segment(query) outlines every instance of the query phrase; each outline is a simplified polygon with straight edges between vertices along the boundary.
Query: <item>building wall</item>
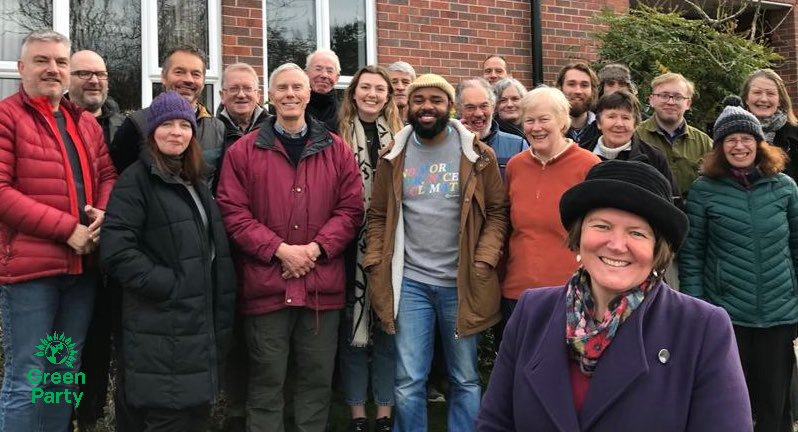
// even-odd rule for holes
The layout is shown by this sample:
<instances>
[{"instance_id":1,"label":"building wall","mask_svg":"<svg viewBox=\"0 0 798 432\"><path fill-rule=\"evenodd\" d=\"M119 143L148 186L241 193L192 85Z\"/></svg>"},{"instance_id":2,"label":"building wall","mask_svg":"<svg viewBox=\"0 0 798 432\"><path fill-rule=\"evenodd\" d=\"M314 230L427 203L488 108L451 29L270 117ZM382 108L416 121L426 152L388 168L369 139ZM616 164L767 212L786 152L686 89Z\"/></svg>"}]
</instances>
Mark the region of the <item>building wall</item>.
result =
<instances>
[{"instance_id":1,"label":"building wall","mask_svg":"<svg viewBox=\"0 0 798 432\"><path fill-rule=\"evenodd\" d=\"M505 57L514 76L527 86L532 85L531 1L491 0L461 1L411 0L377 0L378 57L381 64L387 64L397 60L404 60L414 65L418 72L433 72L443 75L453 82L466 78L481 75L482 62L490 55L499 54ZM590 35L599 29L591 18L605 7L622 13L629 7L629 0L541 0L543 47L544 81L551 82L560 68L574 59L595 60L595 46Z\"/></svg>"},{"instance_id":2,"label":"building wall","mask_svg":"<svg viewBox=\"0 0 798 432\"><path fill-rule=\"evenodd\" d=\"M579 60L592 62L597 59L597 42L592 38L592 34L603 29L592 20L595 15L606 9L625 14L629 7L629 0L542 0L541 12L542 18L543 52L545 56L543 60L544 76L545 83L552 83L561 67L571 62Z\"/></svg>"},{"instance_id":3,"label":"building wall","mask_svg":"<svg viewBox=\"0 0 798 432\"><path fill-rule=\"evenodd\" d=\"M249 64L258 72L263 82L263 48L264 44L263 35L263 0L222 0L221 6L222 20L222 56L223 66L238 62L244 62Z\"/></svg>"},{"instance_id":4,"label":"building wall","mask_svg":"<svg viewBox=\"0 0 798 432\"><path fill-rule=\"evenodd\" d=\"M454 83L464 78L480 76L482 63L488 55L499 54L507 59L514 76L527 86L532 86L531 0L376 0L378 48L378 63L385 65L397 60L403 60L412 64L419 73L434 72L442 75ZM597 47L590 35L600 29L591 18L606 8L622 14L629 8L629 0L541 0L544 78L545 83L551 83L562 66L574 60L595 61ZM222 52L224 66L240 61L250 63L263 78L263 0L222 0ZM783 9L769 12L769 22L779 22L789 10L788 18L771 37L774 48L788 60L778 71L786 81L793 100L798 104L798 64L795 60L798 49L798 21L794 10Z\"/></svg>"},{"instance_id":5,"label":"building wall","mask_svg":"<svg viewBox=\"0 0 798 432\"><path fill-rule=\"evenodd\" d=\"M798 51L798 20L796 17L795 9L783 9L768 13L768 21L772 23L777 23L784 19L783 24L775 31L771 37L771 43L775 51L783 56L786 61L776 70L787 85L787 89L792 99L794 109L798 109L798 87L795 85L798 80L798 65L796 62L796 54Z\"/></svg>"}]
</instances>

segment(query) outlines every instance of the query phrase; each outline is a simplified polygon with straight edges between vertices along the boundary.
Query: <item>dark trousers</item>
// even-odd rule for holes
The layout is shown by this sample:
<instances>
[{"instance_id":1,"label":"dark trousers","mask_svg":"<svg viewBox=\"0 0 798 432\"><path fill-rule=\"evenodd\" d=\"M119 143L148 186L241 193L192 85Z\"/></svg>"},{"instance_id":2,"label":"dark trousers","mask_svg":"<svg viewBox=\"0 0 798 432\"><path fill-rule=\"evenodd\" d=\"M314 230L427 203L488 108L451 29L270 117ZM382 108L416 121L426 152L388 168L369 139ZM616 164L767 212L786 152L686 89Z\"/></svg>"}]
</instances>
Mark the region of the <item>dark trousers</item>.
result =
<instances>
[{"instance_id":1,"label":"dark trousers","mask_svg":"<svg viewBox=\"0 0 798 432\"><path fill-rule=\"evenodd\" d=\"M197 406L179 410L155 408L140 408L134 409L135 415L138 419L138 423L142 425L140 430L144 432L199 432L206 431L208 427L210 415L210 404L204 404Z\"/></svg>"},{"instance_id":2,"label":"dark trousers","mask_svg":"<svg viewBox=\"0 0 798 432\"><path fill-rule=\"evenodd\" d=\"M326 428L332 390L332 381L337 345L340 311L316 311L305 308L287 308L261 315L244 317L245 337L249 355L249 377L246 407L248 431L267 432L285 432L283 389L289 369L288 358L294 358L295 384L293 394L294 416L297 432L323 432Z\"/></svg>"},{"instance_id":3,"label":"dark trousers","mask_svg":"<svg viewBox=\"0 0 798 432\"><path fill-rule=\"evenodd\" d=\"M796 324L763 328L752 328L734 325L734 329L756 425L755 432L792 432L792 420L789 391L795 358L792 342L796 335Z\"/></svg>"}]
</instances>

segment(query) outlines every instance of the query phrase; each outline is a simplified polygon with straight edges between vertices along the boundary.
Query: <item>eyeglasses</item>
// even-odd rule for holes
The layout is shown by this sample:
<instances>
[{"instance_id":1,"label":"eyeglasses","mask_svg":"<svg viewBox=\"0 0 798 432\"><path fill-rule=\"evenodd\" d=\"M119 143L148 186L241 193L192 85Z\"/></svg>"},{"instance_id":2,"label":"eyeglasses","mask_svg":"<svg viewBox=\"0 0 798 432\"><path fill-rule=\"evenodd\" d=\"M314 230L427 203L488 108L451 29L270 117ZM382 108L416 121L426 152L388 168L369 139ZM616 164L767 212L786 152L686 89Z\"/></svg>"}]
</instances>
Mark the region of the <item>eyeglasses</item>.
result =
<instances>
[{"instance_id":1,"label":"eyeglasses","mask_svg":"<svg viewBox=\"0 0 798 432\"><path fill-rule=\"evenodd\" d=\"M756 139L752 136L743 136L745 137L731 138L727 138L723 140L723 144L728 146L733 147L741 143L745 145L750 145L755 143Z\"/></svg>"},{"instance_id":2,"label":"eyeglasses","mask_svg":"<svg viewBox=\"0 0 798 432\"><path fill-rule=\"evenodd\" d=\"M252 94L254 93L259 89L247 86L241 87L237 86L233 86L222 90L228 93L235 95L242 91L246 94Z\"/></svg>"},{"instance_id":3,"label":"eyeglasses","mask_svg":"<svg viewBox=\"0 0 798 432\"><path fill-rule=\"evenodd\" d=\"M651 96L658 98L662 102L668 102L672 100L676 103L681 103L691 98L676 94L675 95L664 93L652 93Z\"/></svg>"},{"instance_id":4,"label":"eyeglasses","mask_svg":"<svg viewBox=\"0 0 798 432\"><path fill-rule=\"evenodd\" d=\"M108 80L109 76L108 71L96 71L82 70L72 71L70 75L75 76L83 80L89 80L92 76L96 76L98 80Z\"/></svg>"}]
</instances>

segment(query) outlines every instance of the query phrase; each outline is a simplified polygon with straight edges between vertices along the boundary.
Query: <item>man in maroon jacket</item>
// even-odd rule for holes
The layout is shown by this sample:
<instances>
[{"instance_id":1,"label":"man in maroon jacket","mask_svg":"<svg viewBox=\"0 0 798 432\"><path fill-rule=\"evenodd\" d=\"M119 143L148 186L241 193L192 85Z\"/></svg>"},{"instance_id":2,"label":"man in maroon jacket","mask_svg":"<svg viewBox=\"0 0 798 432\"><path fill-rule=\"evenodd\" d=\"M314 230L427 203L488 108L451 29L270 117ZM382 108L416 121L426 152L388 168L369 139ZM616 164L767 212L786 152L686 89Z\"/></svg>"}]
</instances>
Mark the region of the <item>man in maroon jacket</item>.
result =
<instances>
[{"instance_id":1,"label":"man in maroon jacket","mask_svg":"<svg viewBox=\"0 0 798 432\"><path fill-rule=\"evenodd\" d=\"M360 173L350 147L305 112L311 94L309 79L299 66L289 63L276 68L269 80L269 98L276 110L276 116L266 119L259 130L247 134L229 148L224 160L216 197L228 232L237 253L235 257L240 282L239 309L244 316L244 330L250 358L250 371L246 406L248 430L283 432L283 390L289 357L295 360L294 418L299 431L325 431L331 393L331 385L337 342L339 312L345 305L345 277L343 251L354 238L364 219Z\"/></svg>"},{"instance_id":2,"label":"man in maroon jacket","mask_svg":"<svg viewBox=\"0 0 798 432\"><path fill-rule=\"evenodd\" d=\"M94 302L97 273L91 256L98 242L105 207L116 176L104 142L102 130L91 114L82 111L62 96L70 80L70 40L54 31L36 31L27 36L23 42L18 68L22 83L19 92L0 102L0 269L0 306L4 333L5 373L0 401L0 430L63 430L67 428L72 410L78 407L82 396L77 385L83 381L70 375L80 370L81 353Z\"/></svg>"}]
</instances>

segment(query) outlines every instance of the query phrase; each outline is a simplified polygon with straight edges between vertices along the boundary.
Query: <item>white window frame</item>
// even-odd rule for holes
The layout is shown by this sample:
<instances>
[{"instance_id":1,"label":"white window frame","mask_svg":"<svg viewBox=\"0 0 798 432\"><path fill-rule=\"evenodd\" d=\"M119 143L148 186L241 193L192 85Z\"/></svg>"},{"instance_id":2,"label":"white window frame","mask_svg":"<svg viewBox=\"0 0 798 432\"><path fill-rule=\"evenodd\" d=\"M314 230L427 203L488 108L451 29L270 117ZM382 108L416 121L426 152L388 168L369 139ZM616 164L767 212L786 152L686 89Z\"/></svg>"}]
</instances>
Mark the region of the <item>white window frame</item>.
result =
<instances>
[{"instance_id":1,"label":"white window frame","mask_svg":"<svg viewBox=\"0 0 798 432\"><path fill-rule=\"evenodd\" d=\"M365 0L366 38L366 55L367 65L373 64L377 64L377 25L376 0ZM330 17L329 13L331 0L315 0L316 4L316 39L317 49L330 48L331 40ZM268 21L267 0L262 0L263 20L263 52L264 88L268 89L269 84L268 53ZM341 75L335 86L336 89L345 89L351 82L353 76L347 76ZM304 64L298 66L305 68Z\"/></svg>"},{"instance_id":2,"label":"white window frame","mask_svg":"<svg viewBox=\"0 0 798 432\"><path fill-rule=\"evenodd\" d=\"M157 0L141 0L141 38L142 76L141 99L142 107L149 106L153 98L152 84L161 82L161 69L158 65L158 55ZM211 86L212 99L208 102L213 110L220 102L218 88L221 78L221 0L207 0L208 14L208 63L205 76L205 84ZM70 34L69 21L70 5L68 0L53 0L53 30L66 35ZM0 60L0 79L20 79L16 60Z\"/></svg>"},{"instance_id":3,"label":"white window frame","mask_svg":"<svg viewBox=\"0 0 798 432\"><path fill-rule=\"evenodd\" d=\"M162 70L158 63L158 49L157 0L141 0L142 9L141 13L142 77L142 107L149 106L153 98L153 84L162 82L161 76ZM208 62L205 74L205 86L211 86L211 100L208 101L209 109L213 110L221 103L218 89L221 79L221 0L207 0L208 16Z\"/></svg>"}]
</instances>

